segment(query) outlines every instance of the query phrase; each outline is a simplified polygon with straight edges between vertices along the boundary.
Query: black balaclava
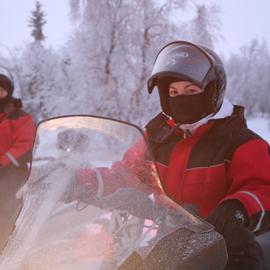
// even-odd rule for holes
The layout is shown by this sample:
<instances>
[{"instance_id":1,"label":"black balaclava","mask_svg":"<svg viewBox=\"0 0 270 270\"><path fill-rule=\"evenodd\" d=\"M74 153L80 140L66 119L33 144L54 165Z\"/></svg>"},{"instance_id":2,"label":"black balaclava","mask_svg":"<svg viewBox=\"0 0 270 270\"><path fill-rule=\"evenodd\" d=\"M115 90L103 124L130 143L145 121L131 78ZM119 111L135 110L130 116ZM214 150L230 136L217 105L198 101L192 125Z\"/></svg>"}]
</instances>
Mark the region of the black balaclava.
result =
<instances>
[{"instance_id":1,"label":"black balaclava","mask_svg":"<svg viewBox=\"0 0 270 270\"><path fill-rule=\"evenodd\" d=\"M3 112L7 104L11 101L12 97L13 88L12 83L7 77L1 74L0 75L0 86L6 90L7 90L8 94L6 97L2 98L0 98L0 112Z\"/></svg>"},{"instance_id":2,"label":"black balaclava","mask_svg":"<svg viewBox=\"0 0 270 270\"><path fill-rule=\"evenodd\" d=\"M12 99L13 98L8 96L4 98L0 98L0 112L6 111L5 110L6 106L11 102Z\"/></svg>"},{"instance_id":3,"label":"black balaclava","mask_svg":"<svg viewBox=\"0 0 270 270\"><path fill-rule=\"evenodd\" d=\"M175 120L177 123L186 124L190 124L198 121L207 115L205 105L205 92L203 92L198 94L192 95L181 95L174 97L169 97L169 105L171 110L172 116Z\"/></svg>"},{"instance_id":4,"label":"black balaclava","mask_svg":"<svg viewBox=\"0 0 270 270\"><path fill-rule=\"evenodd\" d=\"M215 88L215 83L211 83L205 88L204 92L192 95L179 95L175 97L171 97L167 94L165 96L161 95L161 100L163 107L167 102L168 106L169 113L177 123L184 124L191 124L196 122L200 120L213 112L212 102L213 92ZM165 91L168 93L169 85L174 82L180 81L178 78L166 77L160 79L158 87L160 92ZM164 99L167 100L164 104Z\"/></svg>"}]
</instances>

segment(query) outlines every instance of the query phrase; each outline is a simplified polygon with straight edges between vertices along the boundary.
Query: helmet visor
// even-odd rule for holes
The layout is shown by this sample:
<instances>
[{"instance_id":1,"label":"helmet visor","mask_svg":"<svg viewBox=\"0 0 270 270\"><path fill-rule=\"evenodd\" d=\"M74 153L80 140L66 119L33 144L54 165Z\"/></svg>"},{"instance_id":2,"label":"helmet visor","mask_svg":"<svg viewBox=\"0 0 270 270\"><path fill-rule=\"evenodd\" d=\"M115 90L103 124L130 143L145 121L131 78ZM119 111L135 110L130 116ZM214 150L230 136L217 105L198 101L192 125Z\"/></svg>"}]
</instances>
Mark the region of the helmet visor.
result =
<instances>
[{"instance_id":1,"label":"helmet visor","mask_svg":"<svg viewBox=\"0 0 270 270\"><path fill-rule=\"evenodd\" d=\"M211 69L212 63L209 57L202 50L195 46L188 43L179 44L179 42L175 42L177 43L172 43L163 49L161 51L157 57L154 66L148 85L150 93L156 84L156 79L161 76L171 76L179 78L181 80L189 80L201 87L204 88L205 84L204 80L207 74Z\"/></svg>"}]
</instances>

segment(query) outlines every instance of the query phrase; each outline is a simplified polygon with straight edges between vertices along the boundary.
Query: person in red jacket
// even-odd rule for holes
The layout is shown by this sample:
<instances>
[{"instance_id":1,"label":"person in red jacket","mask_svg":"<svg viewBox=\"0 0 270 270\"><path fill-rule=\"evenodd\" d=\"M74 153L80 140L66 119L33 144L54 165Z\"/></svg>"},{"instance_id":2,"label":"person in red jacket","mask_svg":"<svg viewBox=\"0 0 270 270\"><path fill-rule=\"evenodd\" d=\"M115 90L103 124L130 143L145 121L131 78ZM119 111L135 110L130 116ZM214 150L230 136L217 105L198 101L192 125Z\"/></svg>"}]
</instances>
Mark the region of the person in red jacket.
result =
<instances>
[{"instance_id":1,"label":"person in red jacket","mask_svg":"<svg viewBox=\"0 0 270 270\"><path fill-rule=\"evenodd\" d=\"M178 203L195 212L215 226L216 230L222 234L226 242L229 257L226 269L264 269L262 250L254 237L270 230L270 152L268 143L248 128L244 116L244 108L240 106L234 106L224 98L226 86L226 75L223 63L216 53L204 46L184 41L175 41L164 46L157 55L151 76L148 81L148 89L150 93L156 86L159 93L162 112L146 125L149 140L161 175L166 193Z\"/></svg>"},{"instance_id":2,"label":"person in red jacket","mask_svg":"<svg viewBox=\"0 0 270 270\"><path fill-rule=\"evenodd\" d=\"M19 204L16 198L16 193L20 187L24 184L28 175L28 161L30 163L32 147L35 135L35 125L31 116L22 110L22 103L20 99L17 99L12 96L14 88L13 78L10 72L4 67L0 66L0 252L3 247L8 237L12 227L11 223L13 222L15 217L18 213L19 208Z\"/></svg>"},{"instance_id":3,"label":"person in red jacket","mask_svg":"<svg viewBox=\"0 0 270 270\"><path fill-rule=\"evenodd\" d=\"M148 81L148 90L150 94L157 86L162 111L146 125L146 133L166 194L176 202L210 222L225 239L228 253L228 262L225 270L241 269L252 270L264 270L264 260L261 248L254 238L270 230L270 151L268 143L248 128L244 116L244 107L233 105L224 97L226 86L226 74L223 63L216 53L204 46L184 41L176 41L166 45L160 50L155 59L152 73ZM133 166L133 170L137 170L134 165L140 159L145 160L144 152L138 144L128 151L118 165L126 167ZM98 181L92 181L90 175L91 171L78 170L78 179L84 180L91 186L91 190L97 189Z\"/></svg>"}]
</instances>

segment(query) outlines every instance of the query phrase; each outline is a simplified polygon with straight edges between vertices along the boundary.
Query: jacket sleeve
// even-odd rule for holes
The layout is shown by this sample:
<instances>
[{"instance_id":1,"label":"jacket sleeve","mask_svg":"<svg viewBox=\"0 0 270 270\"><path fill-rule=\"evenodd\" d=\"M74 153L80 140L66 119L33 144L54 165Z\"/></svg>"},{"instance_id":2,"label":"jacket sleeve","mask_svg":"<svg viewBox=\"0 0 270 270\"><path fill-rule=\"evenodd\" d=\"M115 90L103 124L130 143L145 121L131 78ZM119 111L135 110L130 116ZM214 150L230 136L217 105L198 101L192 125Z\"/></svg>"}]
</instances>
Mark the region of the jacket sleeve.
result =
<instances>
[{"instance_id":1,"label":"jacket sleeve","mask_svg":"<svg viewBox=\"0 0 270 270\"><path fill-rule=\"evenodd\" d=\"M142 184L146 184L147 185L152 187L150 188L160 189L160 186L156 172L154 163L150 157L150 153L148 152L147 145L144 139L140 139L136 144L126 151L122 160L115 163L112 167L111 171L116 173L117 172L121 173L127 171L134 176L129 178L124 176L125 185L131 187L135 187L145 189Z\"/></svg>"},{"instance_id":2,"label":"jacket sleeve","mask_svg":"<svg viewBox=\"0 0 270 270\"><path fill-rule=\"evenodd\" d=\"M97 186L94 188L98 189L98 185L102 182L103 190L102 194L107 195L117 190L118 188L123 187L135 188L145 192L147 191L145 184L158 191L162 188L158 180L159 179L156 173L154 162L148 159L147 150L147 146L144 140L140 140L133 146L125 152L123 159L114 163L111 168L107 168L101 167L93 169L94 168L79 168L75 174L77 182L82 185ZM101 181L97 178L99 173Z\"/></svg>"},{"instance_id":3,"label":"jacket sleeve","mask_svg":"<svg viewBox=\"0 0 270 270\"><path fill-rule=\"evenodd\" d=\"M2 166L6 166L12 164L16 165L14 166L19 166L20 162L20 161L24 156L28 154L30 155L32 148L35 136L35 125L33 120L31 116L27 114L25 114L14 120L9 120L11 121L12 133L12 137L13 143L6 153L1 156L0 157L0 163Z\"/></svg>"},{"instance_id":4,"label":"jacket sleeve","mask_svg":"<svg viewBox=\"0 0 270 270\"><path fill-rule=\"evenodd\" d=\"M249 218L249 229L257 235L270 230L270 158L269 145L264 141L260 139L255 139L243 144L234 152L229 170L230 185L228 195L222 200L237 199L242 203L247 211Z\"/></svg>"}]
</instances>

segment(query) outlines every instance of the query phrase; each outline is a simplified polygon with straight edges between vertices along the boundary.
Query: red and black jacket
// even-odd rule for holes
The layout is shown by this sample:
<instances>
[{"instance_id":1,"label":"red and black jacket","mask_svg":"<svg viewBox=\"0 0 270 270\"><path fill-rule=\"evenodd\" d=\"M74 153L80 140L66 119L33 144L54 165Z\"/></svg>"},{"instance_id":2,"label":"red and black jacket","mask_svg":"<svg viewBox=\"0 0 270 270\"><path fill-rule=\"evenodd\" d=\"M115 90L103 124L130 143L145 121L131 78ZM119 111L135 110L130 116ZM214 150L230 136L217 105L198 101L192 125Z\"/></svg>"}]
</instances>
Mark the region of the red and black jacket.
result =
<instances>
[{"instance_id":1,"label":"red and black jacket","mask_svg":"<svg viewBox=\"0 0 270 270\"><path fill-rule=\"evenodd\" d=\"M0 112L0 168L13 167L27 168L26 163L30 161L31 157L31 152L34 139L35 135L35 125L31 116L23 111L21 108L21 104L18 99L12 99L8 105Z\"/></svg>"},{"instance_id":2,"label":"red and black jacket","mask_svg":"<svg viewBox=\"0 0 270 270\"><path fill-rule=\"evenodd\" d=\"M223 119L212 120L196 129L197 130L186 138L185 134L177 128L168 125L167 119L164 115L160 114L150 122L146 127L151 148L155 157L158 169L163 181L163 185L167 194L178 203L191 205L198 209L199 214L203 217L208 216L210 212L225 200L236 199L240 201L245 207L249 216L249 228L256 234L262 233L270 229L270 154L268 142L266 142L256 134L247 128L241 107L235 106L234 113L230 116Z\"/></svg>"}]
</instances>

